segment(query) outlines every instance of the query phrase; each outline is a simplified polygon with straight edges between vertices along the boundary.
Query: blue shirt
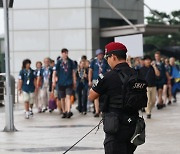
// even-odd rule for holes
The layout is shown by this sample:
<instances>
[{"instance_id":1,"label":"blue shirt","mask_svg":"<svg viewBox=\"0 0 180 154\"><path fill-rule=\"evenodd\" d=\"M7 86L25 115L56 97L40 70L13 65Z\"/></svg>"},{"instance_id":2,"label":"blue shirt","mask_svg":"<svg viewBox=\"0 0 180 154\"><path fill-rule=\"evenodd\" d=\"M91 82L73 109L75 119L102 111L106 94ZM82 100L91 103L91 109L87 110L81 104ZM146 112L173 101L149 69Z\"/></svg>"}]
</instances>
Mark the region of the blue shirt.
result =
<instances>
[{"instance_id":1,"label":"blue shirt","mask_svg":"<svg viewBox=\"0 0 180 154\"><path fill-rule=\"evenodd\" d=\"M95 59L91 62L90 67L93 71L92 80L97 80L99 76L99 74L105 74L109 69L110 71L110 68L106 60L104 59L103 58L100 62L98 59Z\"/></svg>"},{"instance_id":2,"label":"blue shirt","mask_svg":"<svg viewBox=\"0 0 180 154\"><path fill-rule=\"evenodd\" d=\"M179 78L180 78L180 70L178 66L179 65L174 65L176 66L171 66L171 75L174 79Z\"/></svg>"},{"instance_id":3,"label":"blue shirt","mask_svg":"<svg viewBox=\"0 0 180 154\"><path fill-rule=\"evenodd\" d=\"M47 70L44 66L43 68L41 68L37 73L38 78L39 76L42 77L42 84L41 88L43 85L45 80L48 81L49 87L52 83L52 74L53 70L52 67L48 67L48 68Z\"/></svg>"},{"instance_id":4,"label":"blue shirt","mask_svg":"<svg viewBox=\"0 0 180 154\"><path fill-rule=\"evenodd\" d=\"M58 85L61 86L68 86L73 84L73 70L75 70L74 62L70 59L68 58L66 63L64 63L62 59L58 60L58 61L55 67L54 68L55 72L56 71L58 79Z\"/></svg>"},{"instance_id":5,"label":"blue shirt","mask_svg":"<svg viewBox=\"0 0 180 154\"><path fill-rule=\"evenodd\" d=\"M36 77L36 73L35 71L31 69L29 70L24 69L20 71L19 75L19 79L22 80L22 89L24 92L31 93L35 91L35 88L34 81Z\"/></svg>"}]
</instances>

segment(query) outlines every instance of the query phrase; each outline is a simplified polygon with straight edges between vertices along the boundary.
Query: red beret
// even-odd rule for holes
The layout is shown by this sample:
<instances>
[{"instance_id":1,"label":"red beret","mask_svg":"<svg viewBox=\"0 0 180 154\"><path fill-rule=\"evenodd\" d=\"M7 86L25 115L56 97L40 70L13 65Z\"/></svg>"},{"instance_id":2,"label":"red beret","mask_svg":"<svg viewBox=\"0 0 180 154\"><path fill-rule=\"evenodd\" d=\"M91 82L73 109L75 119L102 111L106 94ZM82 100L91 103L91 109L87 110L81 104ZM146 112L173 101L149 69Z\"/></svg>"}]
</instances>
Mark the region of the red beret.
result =
<instances>
[{"instance_id":1,"label":"red beret","mask_svg":"<svg viewBox=\"0 0 180 154\"><path fill-rule=\"evenodd\" d=\"M108 44L105 46L105 54L109 54L110 52L117 51L122 51L127 52L127 50L126 46L121 43L117 42L112 42Z\"/></svg>"}]
</instances>

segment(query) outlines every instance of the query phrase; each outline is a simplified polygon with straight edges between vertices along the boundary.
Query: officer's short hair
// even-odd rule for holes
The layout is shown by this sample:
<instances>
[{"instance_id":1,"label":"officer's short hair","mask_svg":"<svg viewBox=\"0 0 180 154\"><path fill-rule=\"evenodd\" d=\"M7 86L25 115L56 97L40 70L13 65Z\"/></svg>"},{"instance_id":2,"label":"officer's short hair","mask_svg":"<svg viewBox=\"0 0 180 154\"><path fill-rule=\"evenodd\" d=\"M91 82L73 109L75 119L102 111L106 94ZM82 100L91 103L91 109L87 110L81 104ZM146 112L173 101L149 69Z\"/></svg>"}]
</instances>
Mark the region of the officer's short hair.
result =
<instances>
[{"instance_id":1,"label":"officer's short hair","mask_svg":"<svg viewBox=\"0 0 180 154\"><path fill-rule=\"evenodd\" d=\"M126 52L123 52L115 51L111 53L109 53L115 55L116 56L118 60L126 60L127 57Z\"/></svg>"}]
</instances>

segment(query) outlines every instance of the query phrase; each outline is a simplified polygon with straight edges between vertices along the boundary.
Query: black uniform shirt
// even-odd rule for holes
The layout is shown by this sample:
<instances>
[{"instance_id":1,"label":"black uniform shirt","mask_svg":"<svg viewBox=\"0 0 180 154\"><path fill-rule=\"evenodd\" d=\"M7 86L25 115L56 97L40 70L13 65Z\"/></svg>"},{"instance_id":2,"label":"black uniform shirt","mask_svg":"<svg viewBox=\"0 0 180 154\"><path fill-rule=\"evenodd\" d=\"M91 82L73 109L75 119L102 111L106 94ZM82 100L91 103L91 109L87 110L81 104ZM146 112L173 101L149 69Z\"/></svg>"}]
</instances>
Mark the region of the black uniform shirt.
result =
<instances>
[{"instance_id":1,"label":"black uniform shirt","mask_svg":"<svg viewBox=\"0 0 180 154\"><path fill-rule=\"evenodd\" d=\"M105 73L105 75L100 74L98 79L97 80L96 84L94 84L92 88L96 93L100 94L100 96L104 94L106 94L110 96L118 95L120 94L121 96L122 92L122 82L119 77L117 72L115 70L119 69L120 70L121 70L128 75L130 72L131 74L131 69L127 63L121 63L117 65L116 65L114 69L109 72Z\"/></svg>"},{"instance_id":2,"label":"black uniform shirt","mask_svg":"<svg viewBox=\"0 0 180 154\"><path fill-rule=\"evenodd\" d=\"M148 67L143 66L140 70L140 77L141 75L146 82L147 82L149 88L150 87L155 87L156 85L156 77L154 69L152 66Z\"/></svg>"}]
</instances>

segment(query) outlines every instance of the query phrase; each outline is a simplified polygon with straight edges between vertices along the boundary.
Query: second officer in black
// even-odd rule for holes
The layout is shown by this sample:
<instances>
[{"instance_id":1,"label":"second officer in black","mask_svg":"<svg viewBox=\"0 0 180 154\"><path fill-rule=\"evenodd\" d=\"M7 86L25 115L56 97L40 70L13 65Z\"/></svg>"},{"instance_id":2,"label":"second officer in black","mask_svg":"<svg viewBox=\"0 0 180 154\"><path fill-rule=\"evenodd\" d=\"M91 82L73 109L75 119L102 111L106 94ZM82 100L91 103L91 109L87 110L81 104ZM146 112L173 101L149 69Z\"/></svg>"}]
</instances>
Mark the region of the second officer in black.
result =
<instances>
[{"instance_id":1,"label":"second officer in black","mask_svg":"<svg viewBox=\"0 0 180 154\"><path fill-rule=\"evenodd\" d=\"M126 58L127 48L121 43L116 42L112 42L108 44L107 44L105 48L105 56L107 60L108 63L112 69L111 71L106 73L104 76L100 74L96 84L94 84L89 94L89 100L92 101L97 98L100 97L100 102L101 108L103 113L109 115L106 117L108 121L103 121L104 125L105 137L104 144L105 154L133 154L136 148L137 147L130 142L131 138L132 137L135 130L136 125L133 119L136 119L138 116L138 111L136 112L128 112L124 110L123 111L122 102L122 82L119 77L117 71L118 70L122 71L123 72L128 75L129 74L133 71L126 62ZM114 115L118 115L118 121L117 119ZM107 126L105 129L105 125ZM113 127L115 128L110 128Z\"/></svg>"}]
</instances>

